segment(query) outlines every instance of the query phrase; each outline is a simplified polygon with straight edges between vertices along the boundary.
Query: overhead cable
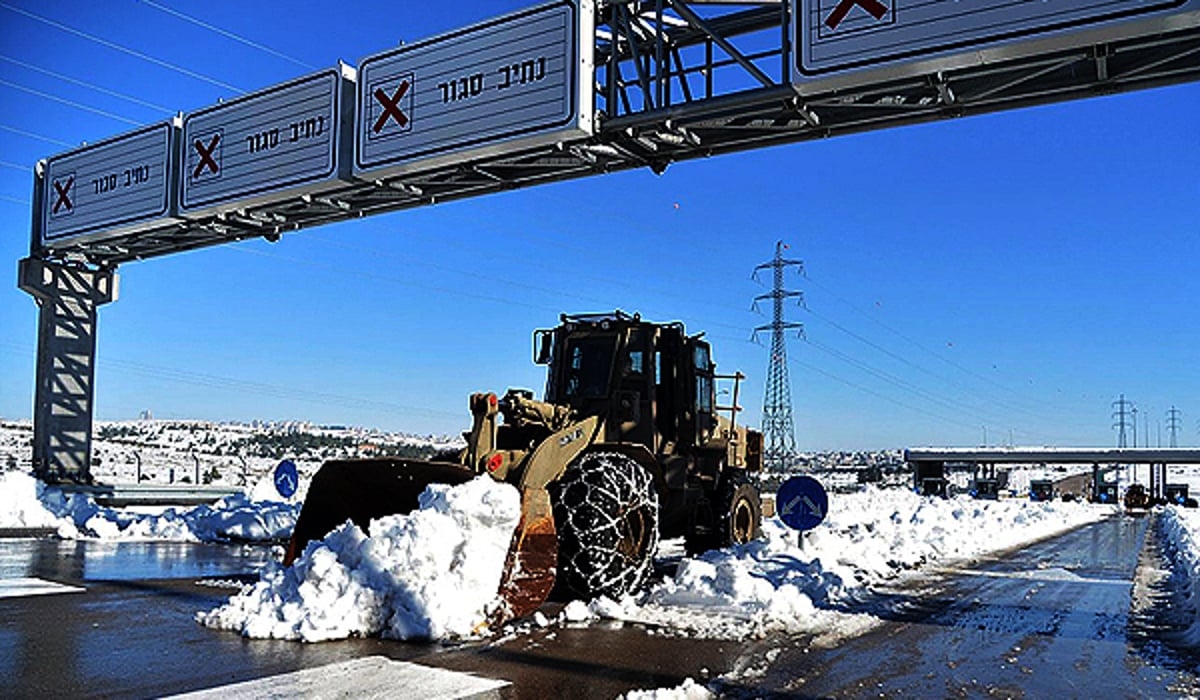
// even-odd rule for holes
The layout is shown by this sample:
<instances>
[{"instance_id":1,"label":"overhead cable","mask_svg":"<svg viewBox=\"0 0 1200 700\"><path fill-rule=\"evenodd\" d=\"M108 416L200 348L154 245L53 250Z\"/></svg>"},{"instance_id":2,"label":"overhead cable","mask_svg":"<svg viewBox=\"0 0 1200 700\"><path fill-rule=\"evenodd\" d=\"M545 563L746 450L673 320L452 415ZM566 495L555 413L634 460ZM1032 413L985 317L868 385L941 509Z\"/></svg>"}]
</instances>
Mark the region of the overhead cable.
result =
<instances>
[{"instance_id":1,"label":"overhead cable","mask_svg":"<svg viewBox=\"0 0 1200 700\"><path fill-rule=\"evenodd\" d=\"M150 0L140 0L143 4L210 31L245 45L259 50L310 70L314 70L318 67L295 58L271 48L231 32L174 9Z\"/></svg>"},{"instance_id":2,"label":"overhead cable","mask_svg":"<svg viewBox=\"0 0 1200 700\"><path fill-rule=\"evenodd\" d=\"M113 97L120 99L151 109L171 115L177 113L177 111L145 100L99 86L87 81L78 79L53 71L1 54L0 59L29 70L42 74Z\"/></svg>"},{"instance_id":3,"label":"overhead cable","mask_svg":"<svg viewBox=\"0 0 1200 700\"><path fill-rule=\"evenodd\" d=\"M143 123L122 116L80 103L27 87L2 79L0 79L0 84L13 89L30 94L111 119L139 127Z\"/></svg>"},{"instance_id":4,"label":"overhead cable","mask_svg":"<svg viewBox=\"0 0 1200 700\"><path fill-rule=\"evenodd\" d=\"M72 143L51 137L41 135L27 131L3 124L0 124L0 130L5 131L31 139L38 140L57 145L70 148L76 145Z\"/></svg>"},{"instance_id":5,"label":"overhead cable","mask_svg":"<svg viewBox=\"0 0 1200 700\"><path fill-rule=\"evenodd\" d=\"M230 84L166 61L77 29L0 1L0 7L68 33L72 34L153 64L240 94L245 94L244 90Z\"/></svg>"}]
</instances>

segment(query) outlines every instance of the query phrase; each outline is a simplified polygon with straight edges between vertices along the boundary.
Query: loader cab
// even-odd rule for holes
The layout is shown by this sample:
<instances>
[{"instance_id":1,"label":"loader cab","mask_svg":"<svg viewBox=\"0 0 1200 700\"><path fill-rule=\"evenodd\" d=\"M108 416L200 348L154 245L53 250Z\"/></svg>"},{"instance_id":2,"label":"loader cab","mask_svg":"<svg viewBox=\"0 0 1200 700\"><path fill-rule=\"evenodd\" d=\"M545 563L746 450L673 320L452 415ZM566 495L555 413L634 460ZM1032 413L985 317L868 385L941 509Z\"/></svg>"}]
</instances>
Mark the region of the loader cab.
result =
<instances>
[{"instance_id":1,"label":"loader cab","mask_svg":"<svg viewBox=\"0 0 1200 700\"><path fill-rule=\"evenodd\" d=\"M688 373L691 377L690 387L692 422L691 428L694 436L694 444L703 445L712 437L717 425L715 406L715 390L714 365L711 360L711 350L709 344L698 339L689 339L688 347L689 351L687 355L692 363Z\"/></svg>"},{"instance_id":2,"label":"loader cab","mask_svg":"<svg viewBox=\"0 0 1200 700\"><path fill-rule=\"evenodd\" d=\"M714 371L709 344L698 337L688 337L680 323L655 324L642 321L638 315L617 314L564 316L559 327L534 333L534 358L536 363L549 365L545 401L568 406L585 415L605 415L608 432L606 440L642 444L655 453L674 451L677 446L703 445L713 434L717 425L714 403Z\"/></svg>"},{"instance_id":3,"label":"loader cab","mask_svg":"<svg viewBox=\"0 0 1200 700\"><path fill-rule=\"evenodd\" d=\"M615 323L615 319L586 317L564 316L562 325L552 330L540 330L535 333L535 362L549 366L544 400L551 403L568 406L586 415L594 415L603 411L612 397L614 377L619 350L623 345L624 329Z\"/></svg>"}]
</instances>

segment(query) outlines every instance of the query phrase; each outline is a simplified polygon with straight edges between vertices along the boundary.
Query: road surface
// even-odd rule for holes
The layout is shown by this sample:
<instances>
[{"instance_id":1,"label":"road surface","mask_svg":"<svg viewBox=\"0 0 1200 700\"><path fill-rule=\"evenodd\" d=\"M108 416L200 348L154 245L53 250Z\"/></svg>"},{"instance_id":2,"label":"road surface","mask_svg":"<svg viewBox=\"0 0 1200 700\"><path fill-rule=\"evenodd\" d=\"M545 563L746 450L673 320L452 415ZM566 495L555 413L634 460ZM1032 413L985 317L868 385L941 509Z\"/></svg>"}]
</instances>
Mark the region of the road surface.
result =
<instances>
[{"instance_id":1,"label":"road surface","mask_svg":"<svg viewBox=\"0 0 1200 700\"><path fill-rule=\"evenodd\" d=\"M824 649L811 638L778 638L740 643L670 637L659 630L601 623L569 628L553 626L483 643L441 645L362 639L316 644L252 640L200 627L192 617L227 600L230 579L246 579L269 555L264 548L169 544L112 544L47 540L0 540L0 579L34 578L69 585L77 592L0 599L0 683L7 697L88 696L146 697L212 691L207 697L252 697L270 694L296 695L323 682L358 696L388 688L391 696L427 696L436 680L470 696L512 698L610 698L633 688L676 687L686 676L705 681L735 697L1175 697L1200 694L1196 661L1185 662L1146 640L1130 613L1130 594L1148 519L1111 519L1002 557L938 573L919 584L878 592L861 603L884 620L866 635ZM449 671L444 678L429 678L430 668Z\"/></svg>"},{"instance_id":2,"label":"road surface","mask_svg":"<svg viewBox=\"0 0 1200 700\"><path fill-rule=\"evenodd\" d=\"M888 620L874 631L826 650L799 643L775 654L769 668L754 681L757 691L812 697L879 697L1150 698L1200 695L1197 661L1175 657L1160 645L1145 645L1144 616L1131 616L1131 597L1150 518L1113 517L996 559L984 560L971 567L946 570L920 588L882 591L869 604ZM1143 576L1151 562L1143 562Z\"/></svg>"}]
</instances>

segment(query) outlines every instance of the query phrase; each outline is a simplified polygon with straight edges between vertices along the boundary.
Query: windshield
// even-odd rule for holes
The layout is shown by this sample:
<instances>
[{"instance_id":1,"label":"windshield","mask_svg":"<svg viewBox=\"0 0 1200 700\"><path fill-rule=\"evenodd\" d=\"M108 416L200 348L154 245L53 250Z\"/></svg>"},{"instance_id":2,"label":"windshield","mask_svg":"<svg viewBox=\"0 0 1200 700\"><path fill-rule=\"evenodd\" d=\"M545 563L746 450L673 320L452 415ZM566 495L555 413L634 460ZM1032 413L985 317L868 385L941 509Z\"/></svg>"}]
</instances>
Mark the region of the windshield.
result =
<instances>
[{"instance_id":1,"label":"windshield","mask_svg":"<svg viewBox=\"0 0 1200 700\"><path fill-rule=\"evenodd\" d=\"M612 336L592 336L572 339L567 346L564 389L567 398L602 398L608 396L608 385L616 339Z\"/></svg>"}]
</instances>

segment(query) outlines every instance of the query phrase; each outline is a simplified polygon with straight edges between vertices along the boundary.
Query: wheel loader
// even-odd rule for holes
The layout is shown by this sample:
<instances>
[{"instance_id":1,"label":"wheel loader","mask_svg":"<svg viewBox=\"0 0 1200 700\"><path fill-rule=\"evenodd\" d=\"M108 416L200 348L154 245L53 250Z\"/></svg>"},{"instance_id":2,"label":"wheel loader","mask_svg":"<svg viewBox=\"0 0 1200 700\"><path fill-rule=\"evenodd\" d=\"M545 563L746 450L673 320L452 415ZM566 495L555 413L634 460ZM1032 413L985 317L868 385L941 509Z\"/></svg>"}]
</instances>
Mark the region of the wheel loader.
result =
<instances>
[{"instance_id":1,"label":"wheel loader","mask_svg":"<svg viewBox=\"0 0 1200 700\"><path fill-rule=\"evenodd\" d=\"M460 484L484 473L520 489L522 517L513 536L500 589L503 604L494 622L530 614L543 603L557 582L579 597L616 596L637 590L649 576L659 538L684 537L691 552L748 541L761 535L760 493L748 476L761 468L762 434L736 424L741 374L717 375L704 334L688 335L682 323L652 323L619 311L602 314L562 315L559 326L534 332L534 361L549 368L543 400L535 400L531 391L511 388L502 396L478 392L468 399L473 421L462 452L430 461L383 459L329 461L316 473L296 524L285 562L290 564L310 541L320 539L348 519L367 530L371 519L416 509L419 494L431 483ZM730 404L717 406L718 382L731 383Z\"/></svg>"}]
</instances>

